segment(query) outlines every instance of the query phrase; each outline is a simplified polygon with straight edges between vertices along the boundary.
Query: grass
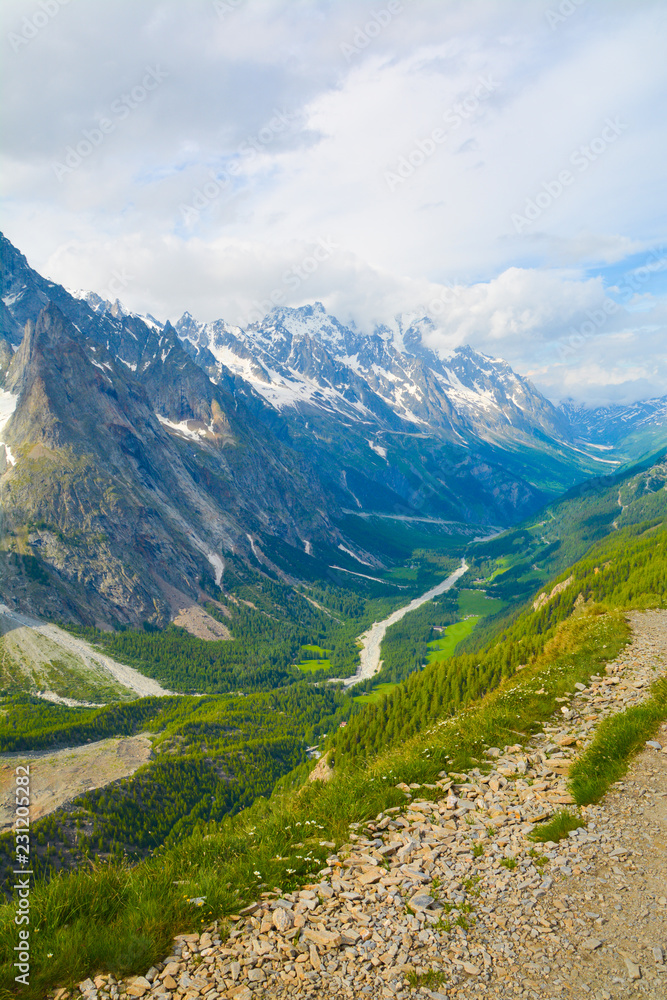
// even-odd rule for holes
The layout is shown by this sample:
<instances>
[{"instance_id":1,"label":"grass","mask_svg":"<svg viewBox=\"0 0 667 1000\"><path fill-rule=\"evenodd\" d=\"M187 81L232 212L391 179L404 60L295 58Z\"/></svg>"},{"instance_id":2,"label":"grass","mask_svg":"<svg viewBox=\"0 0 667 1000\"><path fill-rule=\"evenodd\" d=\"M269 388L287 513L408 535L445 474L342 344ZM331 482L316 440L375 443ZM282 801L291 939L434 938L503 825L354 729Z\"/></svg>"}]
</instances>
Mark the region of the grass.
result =
<instances>
[{"instance_id":1,"label":"grass","mask_svg":"<svg viewBox=\"0 0 667 1000\"><path fill-rule=\"evenodd\" d=\"M641 704L631 707L604 720L599 726L595 737L585 752L575 763L570 773L570 789L577 803L581 805L597 802L612 784L625 776L630 758L643 748L645 741L653 736L661 724L667 717L667 679L663 678L654 684L651 697Z\"/></svg>"},{"instance_id":2,"label":"grass","mask_svg":"<svg viewBox=\"0 0 667 1000\"><path fill-rule=\"evenodd\" d=\"M370 693L363 695L355 696L354 701L360 704L364 704L373 703L379 701L398 685L395 683L382 683L377 685Z\"/></svg>"},{"instance_id":3,"label":"grass","mask_svg":"<svg viewBox=\"0 0 667 1000\"><path fill-rule=\"evenodd\" d=\"M482 616L486 616L494 614L500 611L506 606L506 602L496 598L490 598L479 591L467 589L461 589L458 595L458 607L461 614L466 616L471 615Z\"/></svg>"},{"instance_id":4,"label":"grass","mask_svg":"<svg viewBox=\"0 0 667 1000\"><path fill-rule=\"evenodd\" d=\"M428 730L363 766L334 770L333 781L306 783L298 791L286 784L268 800L259 798L250 809L215 826L201 828L196 834L136 865L97 865L31 888L31 986L21 992L24 1000L41 1000L52 987L69 985L101 971L140 973L168 953L172 935L197 929L237 911L267 887L287 891L315 880L329 852L319 840L342 844L348 839L350 822L362 822L406 801L395 785L401 781L433 784L441 770L461 771L482 760L485 747L525 742L557 708L555 698L598 671L605 661L615 658L628 637L628 627L620 614L605 614L599 607L564 622L534 663L457 716L441 720ZM15 907L11 904L0 905L0 955L10 956L16 942ZM0 1000L8 1000L16 994L10 958L0 965ZM206 896L204 907L194 908L187 899Z\"/></svg>"},{"instance_id":5,"label":"grass","mask_svg":"<svg viewBox=\"0 0 667 1000\"><path fill-rule=\"evenodd\" d=\"M313 644L303 644L300 650L303 657L305 653L311 653L321 658L308 658L304 657L296 666L302 671L306 673L315 673L321 670L331 670L330 654L332 650Z\"/></svg>"},{"instance_id":6,"label":"grass","mask_svg":"<svg viewBox=\"0 0 667 1000\"><path fill-rule=\"evenodd\" d=\"M321 670L328 670L332 667L329 659L309 659L296 664L297 667L304 672L309 673L315 673Z\"/></svg>"},{"instance_id":7,"label":"grass","mask_svg":"<svg viewBox=\"0 0 667 1000\"><path fill-rule=\"evenodd\" d=\"M464 619L447 627L442 638L433 641L428 643L427 663L439 662L451 658L458 644L472 632L479 620L479 616Z\"/></svg>"},{"instance_id":8,"label":"grass","mask_svg":"<svg viewBox=\"0 0 667 1000\"><path fill-rule=\"evenodd\" d=\"M435 990L446 982L446 976L444 972L439 970L431 969L424 973L417 973L412 971L407 974L407 982L411 989L425 988Z\"/></svg>"},{"instance_id":9,"label":"grass","mask_svg":"<svg viewBox=\"0 0 667 1000\"><path fill-rule=\"evenodd\" d=\"M529 836L533 841L545 843L549 841L557 842L567 836L570 831L577 829L582 826L584 822L581 816L568 810L561 810L554 815L548 822L536 826Z\"/></svg>"},{"instance_id":10,"label":"grass","mask_svg":"<svg viewBox=\"0 0 667 1000\"><path fill-rule=\"evenodd\" d=\"M460 613L466 617L446 628L441 638L428 643L427 663L441 662L451 657L460 643L471 634L481 618L495 613L503 609L506 603L498 599L488 597L479 591L464 589L458 593L458 608Z\"/></svg>"},{"instance_id":11,"label":"grass","mask_svg":"<svg viewBox=\"0 0 667 1000\"><path fill-rule=\"evenodd\" d=\"M388 580L407 581L416 582L418 577L418 570L415 568L402 567L395 567L383 574L384 578Z\"/></svg>"}]
</instances>

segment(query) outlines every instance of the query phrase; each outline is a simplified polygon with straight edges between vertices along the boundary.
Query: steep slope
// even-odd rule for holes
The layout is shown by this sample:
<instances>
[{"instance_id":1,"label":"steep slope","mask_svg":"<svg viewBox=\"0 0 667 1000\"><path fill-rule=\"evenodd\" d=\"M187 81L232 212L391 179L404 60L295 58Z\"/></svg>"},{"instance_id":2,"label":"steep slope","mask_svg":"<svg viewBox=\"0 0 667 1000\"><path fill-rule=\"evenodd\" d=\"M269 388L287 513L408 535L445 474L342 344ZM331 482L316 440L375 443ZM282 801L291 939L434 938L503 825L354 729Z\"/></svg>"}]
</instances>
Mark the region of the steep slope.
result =
<instances>
[{"instance_id":1,"label":"steep slope","mask_svg":"<svg viewBox=\"0 0 667 1000\"><path fill-rule=\"evenodd\" d=\"M667 516L667 456L662 449L656 455L619 473L590 481L575 488L547 507L539 515L489 541L472 544L469 550L472 573L489 594L513 601L524 598L548 579L583 556L594 544L626 527L640 523L661 520Z\"/></svg>"},{"instance_id":2,"label":"steep slope","mask_svg":"<svg viewBox=\"0 0 667 1000\"><path fill-rule=\"evenodd\" d=\"M655 676L664 673L664 623L658 650L650 631L624 651L630 630L620 609L665 605L667 550L665 529L642 526L601 542L584 561L568 569L574 585L536 611L530 602L510 629L498 630L487 647L475 655L431 665L334 732L334 771L322 769L306 784L306 765L287 777L272 796L236 818L198 829L195 836L174 839L159 855L132 867L110 866L124 892L110 922L100 902L109 894L107 867L95 867L80 895L83 927L72 925L68 910L57 921L44 919L66 887L75 896L81 878L68 874L35 896L44 933L38 944L40 997L67 978L47 957L69 945L67 970L74 981L108 968L120 979L122 961L106 958L111 934L123 959L137 939L155 943L133 959L133 971L143 972L168 952L174 960L162 977L190 974L231 993L254 987L297 995L310 988L325 996L349 992L379 996L407 991L402 974L411 975L407 985L456 986L472 997L484 980L489 995L503 996L529 960L545 978L555 969L578 983L586 977L578 957L586 918L596 934L598 914L581 910L580 929L567 908L553 907L550 901L590 881L591 895L616 891L609 881L638 882L631 855L636 829L617 851L607 816L593 807L572 839L540 846L524 842L536 823L576 804L586 808L598 795L582 788L582 775L602 786L622 775L625 761L665 716L664 679L649 690ZM221 919L236 923L237 933L223 950ZM194 942L220 961L207 964L194 960ZM1 931L8 941L16 910L7 906ZM587 947L617 962L618 956L598 939ZM563 821L560 829L536 829L539 839L558 838L568 827ZM202 929L206 934L181 936L174 950L173 933ZM257 958L259 936L275 944ZM633 907L646 906L646 892L633 896ZM604 720L614 713L619 727L611 731ZM3 982L12 983L10 962L5 963ZM651 987L657 999L660 975L656 972ZM353 946L363 961L349 962ZM565 780L573 762L574 785Z\"/></svg>"},{"instance_id":3,"label":"steep slope","mask_svg":"<svg viewBox=\"0 0 667 1000\"><path fill-rule=\"evenodd\" d=\"M51 616L134 622L156 619L162 621L198 597L203 573L221 579L226 551L252 558L252 531L265 529L269 510L274 511L273 531L294 544L304 529L315 539L335 540L338 534L327 519L327 500L294 458L265 432L258 441L222 408L229 403L175 344L174 357L160 366L160 379L152 376L146 364L147 387L102 346L84 340L53 303L26 325L26 335L11 361L5 384L5 397L14 395L16 406L2 433L15 459L0 481L6 550L3 565L3 592L10 597ZM176 379L179 363L191 367L191 379ZM26 576L35 559L32 594Z\"/></svg>"},{"instance_id":4,"label":"steep slope","mask_svg":"<svg viewBox=\"0 0 667 1000\"><path fill-rule=\"evenodd\" d=\"M174 325L186 348L215 382L231 370L241 385L272 407L272 419L264 406L257 412L274 427L281 426L291 446L317 456L318 465L346 508L397 514L428 514L463 520L509 523L592 472L613 467L614 462L596 459L571 445L568 421L526 380L515 374L505 362L485 357L465 346L443 360L422 343L430 324L426 319L398 329L377 328L372 336L363 336L327 314L320 303L298 309L281 308L244 330L221 321L202 325L187 313Z\"/></svg>"}]
</instances>

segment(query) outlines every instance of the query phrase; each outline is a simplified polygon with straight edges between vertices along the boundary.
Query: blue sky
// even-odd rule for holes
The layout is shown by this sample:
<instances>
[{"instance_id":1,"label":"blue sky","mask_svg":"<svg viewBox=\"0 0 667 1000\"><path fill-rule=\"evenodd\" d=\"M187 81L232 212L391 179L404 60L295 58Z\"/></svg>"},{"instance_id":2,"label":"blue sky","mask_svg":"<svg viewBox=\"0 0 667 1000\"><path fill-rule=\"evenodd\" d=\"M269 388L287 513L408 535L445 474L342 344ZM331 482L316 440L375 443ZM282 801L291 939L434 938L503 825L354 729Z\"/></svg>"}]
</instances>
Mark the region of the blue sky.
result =
<instances>
[{"instance_id":1,"label":"blue sky","mask_svg":"<svg viewBox=\"0 0 667 1000\"><path fill-rule=\"evenodd\" d=\"M554 399L570 396L592 402L634 399L667 392L666 310L667 234L664 191L667 9L663 2L603 0L379 0L375 3L313 0L95 0L5 0L0 11L4 39L2 128L3 230L38 270L71 287L117 296L130 308L174 320L186 309L203 321L221 317L241 324L273 298L292 306L319 299L340 318L370 332L375 324L428 313L438 325L431 345L445 351L462 342L506 359Z\"/></svg>"}]
</instances>

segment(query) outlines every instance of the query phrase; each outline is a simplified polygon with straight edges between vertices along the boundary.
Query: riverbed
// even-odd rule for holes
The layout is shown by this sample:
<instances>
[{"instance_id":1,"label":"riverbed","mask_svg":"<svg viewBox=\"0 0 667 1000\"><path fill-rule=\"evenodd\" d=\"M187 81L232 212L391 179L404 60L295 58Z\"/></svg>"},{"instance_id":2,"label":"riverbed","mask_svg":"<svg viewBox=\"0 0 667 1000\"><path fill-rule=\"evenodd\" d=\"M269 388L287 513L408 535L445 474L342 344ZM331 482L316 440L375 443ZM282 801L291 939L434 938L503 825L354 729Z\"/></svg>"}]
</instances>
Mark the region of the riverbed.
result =
<instances>
[{"instance_id":1,"label":"riverbed","mask_svg":"<svg viewBox=\"0 0 667 1000\"><path fill-rule=\"evenodd\" d=\"M344 687L350 687L362 681L373 677L379 670L381 665L380 652L381 644L388 627L399 621L407 614L415 610L428 601L452 588L455 584L468 569L468 565L462 557L460 567L437 585L419 597L414 599L406 605L394 611L385 619L375 624L359 637L362 647L360 653L360 664L354 676L343 680Z\"/></svg>"}]
</instances>

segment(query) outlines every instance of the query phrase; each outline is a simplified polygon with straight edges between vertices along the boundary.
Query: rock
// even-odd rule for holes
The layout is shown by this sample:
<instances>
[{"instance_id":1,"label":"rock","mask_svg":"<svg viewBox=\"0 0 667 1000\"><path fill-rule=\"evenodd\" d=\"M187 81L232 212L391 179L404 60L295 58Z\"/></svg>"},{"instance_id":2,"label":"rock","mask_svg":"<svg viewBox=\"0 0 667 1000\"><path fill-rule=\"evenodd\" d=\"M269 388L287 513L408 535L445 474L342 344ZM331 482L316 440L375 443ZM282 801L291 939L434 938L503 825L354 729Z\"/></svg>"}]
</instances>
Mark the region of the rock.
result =
<instances>
[{"instance_id":1,"label":"rock","mask_svg":"<svg viewBox=\"0 0 667 1000\"><path fill-rule=\"evenodd\" d=\"M294 916L291 910L281 907L277 907L273 913L272 920L273 924L278 931L283 933L294 925Z\"/></svg>"},{"instance_id":2,"label":"rock","mask_svg":"<svg viewBox=\"0 0 667 1000\"><path fill-rule=\"evenodd\" d=\"M585 939L581 943L581 947L589 951L594 951L601 947L604 942L600 939L594 937L590 937Z\"/></svg>"},{"instance_id":3,"label":"rock","mask_svg":"<svg viewBox=\"0 0 667 1000\"><path fill-rule=\"evenodd\" d=\"M321 961L319 955L315 946L312 943L309 947L309 954L310 962L314 970L319 971L321 968Z\"/></svg>"},{"instance_id":4,"label":"rock","mask_svg":"<svg viewBox=\"0 0 667 1000\"><path fill-rule=\"evenodd\" d=\"M151 988L151 982L146 978L142 976L138 976L132 980L131 985L137 987L142 988L148 990Z\"/></svg>"},{"instance_id":5,"label":"rock","mask_svg":"<svg viewBox=\"0 0 667 1000\"><path fill-rule=\"evenodd\" d=\"M253 903L238 911L240 916L249 916L257 912L260 908L260 904L253 902Z\"/></svg>"},{"instance_id":6,"label":"rock","mask_svg":"<svg viewBox=\"0 0 667 1000\"><path fill-rule=\"evenodd\" d=\"M266 979L266 975L262 969L251 969L248 973L248 981L254 983L264 982Z\"/></svg>"},{"instance_id":7,"label":"rock","mask_svg":"<svg viewBox=\"0 0 667 1000\"><path fill-rule=\"evenodd\" d=\"M252 1000L253 995L250 989L246 985L241 985L232 988L227 995L234 1000Z\"/></svg>"},{"instance_id":8,"label":"rock","mask_svg":"<svg viewBox=\"0 0 667 1000\"><path fill-rule=\"evenodd\" d=\"M626 966L629 978L633 981L641 979L641 969L633 955L623 951L619 952L623 959Z\"/></svg>"},{"instance_id":9,"label":"rock","mask_svg":"<svg viewBox=\"0 0 667 1000\"><path fill-rule=\"evenodd\" d=\"M292 910L293 905L291 901L283 898L279 898L272 904L276 907L281 907L290 910Z\"/></svg>"},{"instance_id":10,"label":"rock","mask_svg":"<svg viewBox=\"0 0 667 1000\"><path fill-rule=\"evenodd\" d=\"M357 881L359 882L364 886L370 885L379 882L384 873L383 869L377 869L373 870L368 870L359 875Z\"/></svg>"},{"instance_id":11,"label":"rock","mask_svg":"<svg viewBox=\"0 0 667 1000\"><path fill-rule=\"evenodd\" d=\"M163 979L161 978L168 976L177 976L179 973L179 963L175 962L169 962L165 967L161 973L159 974L159 978Z\"/></svg>"},{"instance_id":12,"label":"rock","mask_svg":"<svg viewBox=\"0 0 667 1000\"><path fill-rule=\"evenodd\" d=\"M656 963L660 965L664 964L665 957L663 948L660 946L654 946L652 949L653 956Z\"/></svg>"},{"instance_id":13,"label":"rock","mask_svg":"<svg viewBox=\"0 0 667 1000\"><path fill-rule=\"evenodd\" d=\"M649 740L644 744L648 747L660 751L662 750L662 745L658 741L654 740Z\"/></svg>"},{"instance_id":14,"label":"rock","mask_svg":"<svg viewBox=\"0 0 667 1000\"><path fill-rule=\"evenodd\" d=\"M79 989L81 993L87 993L95 989L95 985L92 979L89 978L79 984Z\"/></svg>"},{"instance_id":15,"label":"rock","mask_svg":"<svg viewBox=\"0 0 667 1000\"><path fill-rule=\"evenodd\" d=\"M470 963L471 962L464 961L462 964L463 968L467 975L472 976L479 976L482 970L477 966Z\"/></svg>"},{"instance_id":16,"label":"rock","mask_svg":"<svg viewBox=\"0 0 667 1000\"><path fill-rule=\"evenodd\" d=\"M304 932L303 936L305 940L308 940L321 947L326 948L332 948L341 945L341 935L338 933L334 933L322 930L315 930L308 927Z\"/></svg>"},{"instance_id":17,"label":"rock","mask_svg":"<svg viewBox=\"0 0 667 1000\"><path fill-rule=\"evenodd\" d=\"M426 910L433 904L434 900L432 896L424 893L417 893L411 897L408 904L413 910Z\"/></svg>"}]
</instances>

